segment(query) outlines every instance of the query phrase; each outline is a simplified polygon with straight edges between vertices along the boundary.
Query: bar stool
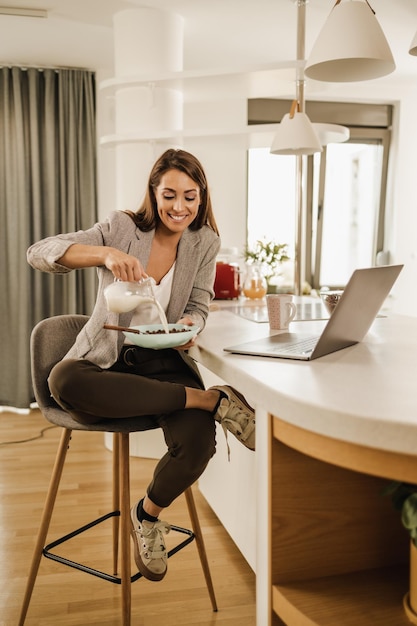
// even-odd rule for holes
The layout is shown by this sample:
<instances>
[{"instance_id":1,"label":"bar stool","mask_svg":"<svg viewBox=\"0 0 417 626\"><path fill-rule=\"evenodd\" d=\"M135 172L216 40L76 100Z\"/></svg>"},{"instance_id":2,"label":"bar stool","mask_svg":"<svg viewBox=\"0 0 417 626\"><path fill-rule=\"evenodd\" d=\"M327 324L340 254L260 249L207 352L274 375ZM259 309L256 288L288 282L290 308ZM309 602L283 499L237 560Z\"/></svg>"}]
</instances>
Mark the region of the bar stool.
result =
<instances>
[{"instance_id":1,"label":"bar stool","mask_svg":"<svg viewBox=\"0 0 417 626\"><path fill-rule=\"evenodd\" d=\"M130 540L130 492L129 433L154 429L155 423L148 417L139 418L107 419L101 423L85 425L77 422L64 410L56 404L50 394L47 379L53 366L62 359L74 342L78 333L88 320L88 315L60 315L43 320L36 325L31 334L31 357L32 379L35 397L41 412L48 421L63 428L43 512L28 578L18 626L24 625L42 556L114 583L121 584L122 626L131 626L131 584L141 577L140 573L131 576ZM46 545L48 531L73 430L113 432L113 511ZM106 573L58 555L52 551L60 544L111 518L113 527L113 574ZM171 525L171 529L186 537L168 552L169 558L195 540L213 611L217 611L217 605L200 524L191 487L184 492L193 530ZM119 533L120 537L120 577L118 573Z\"/></svg>"}]
</instances>

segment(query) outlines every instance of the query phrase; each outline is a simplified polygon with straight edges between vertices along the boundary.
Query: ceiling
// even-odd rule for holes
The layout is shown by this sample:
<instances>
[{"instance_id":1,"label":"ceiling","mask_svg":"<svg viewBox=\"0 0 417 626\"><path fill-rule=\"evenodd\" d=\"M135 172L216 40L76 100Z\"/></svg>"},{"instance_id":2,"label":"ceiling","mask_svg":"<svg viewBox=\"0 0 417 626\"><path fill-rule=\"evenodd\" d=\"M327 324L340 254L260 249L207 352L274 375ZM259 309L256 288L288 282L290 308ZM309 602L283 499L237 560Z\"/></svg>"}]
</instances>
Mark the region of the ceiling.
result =
<instances>
[{"instance_id":1,"label":"ceiling","mask_svg":"<svg viewBox=\"0 0 417 626\"><path fill-rule=\"evenodd\" d=\"M178 13L184 17L184 70L193 70L231 67L244 69L296 60L297 0L142 0L33 0L0 0L0 4L7 7L47 9L48 18L19 17L0 14L0 64L9 65L82 67L100 71L104 76L111 76L113 69L112 15L118 11L145 5ZM415 81L417 77L417 58L408 55L408 47L417 29L417 0L369 0L390 44L397 66L393 74L377 81L388 81L394 84ZM335 0L308 0L306 11L306 38L305 47L307 55Z\"/></svg>"}]
</instances>

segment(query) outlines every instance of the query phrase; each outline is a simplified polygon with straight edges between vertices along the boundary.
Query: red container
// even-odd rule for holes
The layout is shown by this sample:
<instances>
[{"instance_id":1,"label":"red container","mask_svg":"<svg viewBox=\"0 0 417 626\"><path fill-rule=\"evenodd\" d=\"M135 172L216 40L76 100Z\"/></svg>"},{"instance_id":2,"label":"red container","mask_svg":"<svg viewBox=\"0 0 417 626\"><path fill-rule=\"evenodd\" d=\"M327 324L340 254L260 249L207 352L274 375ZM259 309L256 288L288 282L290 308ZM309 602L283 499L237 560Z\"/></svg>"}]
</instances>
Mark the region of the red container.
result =
<instances>
[{"instance_id":1,"label":"red container","mask_svg":"<svg viewBox=\"0 0 417 626\"><path fill-rule=\"evenodd\" d=\"M237 265L219 262L216 262L216 275L214 285L215 299L236 299L240 296L239 281L239 268Z\"/></svg>"}]
</instances>

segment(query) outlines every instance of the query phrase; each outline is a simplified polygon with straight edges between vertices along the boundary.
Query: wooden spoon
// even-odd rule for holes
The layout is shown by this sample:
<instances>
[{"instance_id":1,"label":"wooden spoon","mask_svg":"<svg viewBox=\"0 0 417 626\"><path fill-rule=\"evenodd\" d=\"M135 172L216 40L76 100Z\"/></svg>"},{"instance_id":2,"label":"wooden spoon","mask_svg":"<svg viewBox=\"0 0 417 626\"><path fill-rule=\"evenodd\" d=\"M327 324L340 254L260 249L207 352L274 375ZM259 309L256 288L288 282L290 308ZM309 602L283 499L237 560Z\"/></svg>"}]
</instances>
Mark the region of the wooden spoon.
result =
<instances>
[{"instance_id":1,"label":"wooden spoon","mask_svg":"<svg viewBox=\"0 0 417 626\"><path fill-rule=\"evenodd\" d=\"M127 327L118 326L114 325L105 324L104 323L103 328L112 330L123 331L132 333L137 334L144 334L140 330Z\"/></svg>"}]
</instances>

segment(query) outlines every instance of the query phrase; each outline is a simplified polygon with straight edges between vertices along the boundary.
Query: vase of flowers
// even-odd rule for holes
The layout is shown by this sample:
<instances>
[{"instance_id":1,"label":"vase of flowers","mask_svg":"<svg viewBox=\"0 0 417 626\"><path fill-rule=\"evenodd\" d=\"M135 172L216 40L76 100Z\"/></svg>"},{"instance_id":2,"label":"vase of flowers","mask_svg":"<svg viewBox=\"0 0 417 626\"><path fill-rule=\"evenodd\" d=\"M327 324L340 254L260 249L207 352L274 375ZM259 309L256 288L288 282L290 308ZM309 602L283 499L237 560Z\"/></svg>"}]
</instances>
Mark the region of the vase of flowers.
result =
<instances>
[{"instance_id":1,"label":"vase of flowers","mask_svg":"<svg viewBox=\"0 0 417 626\"><path fill-rule=\"evenodd\" d=\"M247 263L256 265L261 268L267 283L269 293L274 291L272 283L273 279L280 275L281 268L281 264L290 259L288 252L288 244L284 243L276 243L273 241L257 240L252 247L246 246L244 253L244 258Z\"/></svg>"}]
</instances>

